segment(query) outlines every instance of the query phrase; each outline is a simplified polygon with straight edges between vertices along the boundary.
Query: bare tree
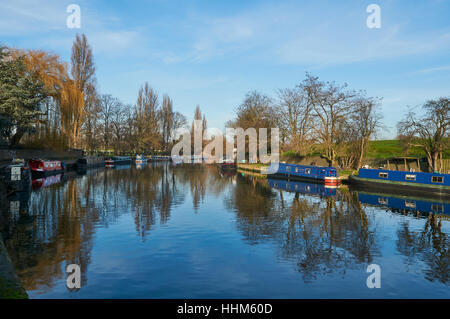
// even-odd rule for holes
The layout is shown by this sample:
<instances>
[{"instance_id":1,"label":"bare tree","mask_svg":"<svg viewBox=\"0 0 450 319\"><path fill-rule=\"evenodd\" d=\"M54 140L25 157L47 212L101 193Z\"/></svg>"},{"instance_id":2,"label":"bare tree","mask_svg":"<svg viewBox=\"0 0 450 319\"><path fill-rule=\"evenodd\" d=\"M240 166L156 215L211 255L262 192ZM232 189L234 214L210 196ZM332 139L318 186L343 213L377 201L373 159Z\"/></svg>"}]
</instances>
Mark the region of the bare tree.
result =
<instances>
[{"instance_id":1,"label":"bare tree","mask_svg":"<svg viewBox=\"0 0 450 319\"><path fill-rule=\"evenodd\" d=\"M289 141L289 146L297 152L305 155L310 151L312 142L311 144L308 140L308 136L312 129L312 107L308 102L304 92L298 88L292 89L280 89L277 91L278 99L276 114L277 123L279 127L285 142Z\"/></svg>"},{"instance_id":2,"label":"bare tree","mask_svg":"<svg viewBox=\"0 0 450 319\"><path fill-rule=\"evenodd\" d=\"M172 134L174 117L173 107L173 103L169 96L168 95L164 95L161 110L160 109L161 117L161 127L163 147L166 152L168 151L169 141L170 143L170 138Z\"/></svg>"},{"instance_id":3,"label":"bare tree","mask_svg":"<svg viewBox=\"0 0 450 319\"><path fill-rule=\"evenodd\" d=\"M159 122L160 118L158 94L155 90L151 88L147 82L140 88L137 101L135 107L136 117L135 122L136 128L137 148L139 152L147 152L150 150L158 149L160 143Z\"/></svg>"},{"instance_id":4,"label":"bare tree","mask_svg":"<svg viewBox=\"0 0 450 319\"><path fill-rule=\"evenodd\" d=\"M421 118L410 108L404 120L398 123L398 131L406 141L409 146L421 148L426 154L430 172L437 171L441 168L438 164L438 157L448 145L448 141L450 129L450 98L442 97L437 100L431 100L425 103L422 107L424 114Z\"/></svg>"},{"instance_id":5,"label":"bare tree","mask_svg":"<svg viewBox=\"0 0 450 319\"><path fill-rule=\"evenodd\" d=\"M333 82L321 82L317 77L307 74L305 79L300 86L306 93L310 104L314 111L315 122L313 128L313 130L318 141L324 148L324 155L333 167L336 161L337 155L341 142L345 140L340 134L346 131L342 129L347 126L346 122L354 110L354 104L353 99L356 95L356 92L347 90L347 85L338 86Z\"/></svg>"},{"instance_id":6,"label":"bare tree","mask_svg":"<svg viewBox=\"0 0 450 319\"><path fill-rule=\"evenodd\" d=\"M108 150L109 147L112 140L112 126L113 118L114 114L119 106L119 101L110 94L104 94L100 96L100 107L101 125L102 135L104 144L104 150Z\"/></svg>"},{"instance_id":7,"label":"bare tree","mask_svg":"<svg viewBox=\"0 0 450 319\"><path fill-rule=\"evenodd\" d=\"M85 35L83 33L81 36L77 34L74 42L72 48L71 62L72 64L71 72L73 80L75 81L78 87L81 91L85 92L86 86L90 83L95 82L95 67L94 65L92 49L88 43Z\"/></svg>"},{"instance_id":8,"label":"bare tree","mask_svg":"<svg viewBox=\"0 0 450 319\"><path fill-rule=\"evenodd\" d=\"M368 148L370 139L375 135L377 131L381 126L381 121L382 117L379 108L381 99L377 98L367 97L364 94L355 98L355 108L354 112L351 116L352 124L356 138L357 148L358 155L356 165L356 170L361 167Z\"/></svg>"}]
</instances>

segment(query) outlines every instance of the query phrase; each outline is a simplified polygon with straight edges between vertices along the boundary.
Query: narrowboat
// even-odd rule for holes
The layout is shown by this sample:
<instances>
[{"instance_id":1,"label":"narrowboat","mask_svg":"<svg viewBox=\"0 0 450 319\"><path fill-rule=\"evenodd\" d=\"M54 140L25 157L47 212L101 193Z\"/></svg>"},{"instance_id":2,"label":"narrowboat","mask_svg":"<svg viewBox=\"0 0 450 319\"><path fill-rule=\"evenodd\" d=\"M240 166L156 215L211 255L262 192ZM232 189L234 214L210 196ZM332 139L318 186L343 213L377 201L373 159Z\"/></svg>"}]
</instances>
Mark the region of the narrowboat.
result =
<instances>
[{"instance_id":1,"label":"narrowboat","mask_svg":"<svg viewBox=\"0 0 450 319\"><path fill-rule=\"evenodd\" d=\"M321 197L328 197L336 195L336 188L327 187L323 184L292 181L284 180L269 178L268 181L270 187L281 190L295 193L306 194L317 195Z\"/></svg>"},{"instance_id":2,"label":"narrowboat","mask_svg":"<svg viewBox=\"0 0 450 319\"><path fill-rule=\"evenodd\" d=\"M137 155L135 161L136 164L143 164L147 163L147 158L143 155Z\"/></svg>"},{"instance_id":3,"label":"narrowboat","mask_svg":"<svg viewBox=\"0 0 450 319\"><path fill-rule=\"evenodd\" d=\"M88 157L79 158L76 164L77 168L82 170L84 169L96 167L100 167L105 165L105 161L103 157L97 156L90 156Z\"/></svg>"},{"instance_id":4,"label":"narrowboat","mask_svg":"<svg viewBox=\"0 0 450 319\"><path fill-rule=\"evenodd\" d=\"M359 171L358 176L349 175L349 183L358 187L377 189L388 190L399 193L406 193L410 194L414 193L418 195L425 194L444 196L450 196L450 174L431 173L421 172L398 171L381 169L365 169L361 168Z\"/></svg>"},{"instance_id":5,"label":"narrowboat","mask_svg":"<svg viewBox=\"0 0 450 319\"><path fill-rule=\"evenodd\" d=\"M266 170L269 176L273 178L281 178L290 180L307 181L311 181L319 183L323 183L329 187L336 187L340 185L340 181L339 174L336 168L332 167L325 167L305 165L291 164L283 163L273 164Z\"/></svg>"},{"instance_id":6,"label":"narrowboat","mask_svg":"<svg viewBox=\"0 0 450 319\"><path fill-rule=\"evenodd\" d=\"M233 161L225 161L223 162L218 164L220 169L224 171L235 171L237 170L237 166L235 162Z\"/></svg>"},{"instance_id":7,"label":"narrowboat","mask_svg":"<svg viewBox=\"0 0 450 319\"><path fill-rule=\"evenodd\" d=\"M409 197L388 194L377 192L358 192L358 199L361 203L373 206L389 207L393 212L418 212L426 215L430 213L439 214L443 214L450 215L450 201L435 200L427 198L408 196Z\"/></svg>"},{"instance_id":8,"label":"narrowboat","mask_svg":"<svg viewBox=\"0 0 450 319\"><path fill-rule=\"evenodd\" d=\"M36 159L32 159L28 161L28 165L31 171L32 177L34 179L43 177L60 173L64 171L64 166L62 162L57 160L48 160Z\"/></svg>"},{"instance_id":9,"label":"narrowboat","mask_svg":"<svg viewBox=\"0 0 450 319\"><path fill-rule=\"evenodd\" d=\"M170 161L172 160L171 156L159 156L153 155L149 157L150 161L154 162L161 161Z\"/></svg>"},{"instance_id":10,"label":"narrowboat","mask_svg":"<svg viewBox=\"0 0 450 319\"><path fill-rule=\"evenodd\" d=\"M31 183L31 176L30 171L28 167L27 162L22 159L15 159L5 164L0 166L0 175L4 182L8 193L11 193L25 191L29 191Z\"/></svg>"},{"instance_id":11,"label":"narrowboat","mask_svg":"<svg viewBox=\"0 0 450 319\"><path fill-rule=\"evenodd\" d=\"M127 165L131 163L131 158L128 156L113 156L105 160L105 166L108 167L112 167L120 165Z\"/></svg>"}]
</instances>

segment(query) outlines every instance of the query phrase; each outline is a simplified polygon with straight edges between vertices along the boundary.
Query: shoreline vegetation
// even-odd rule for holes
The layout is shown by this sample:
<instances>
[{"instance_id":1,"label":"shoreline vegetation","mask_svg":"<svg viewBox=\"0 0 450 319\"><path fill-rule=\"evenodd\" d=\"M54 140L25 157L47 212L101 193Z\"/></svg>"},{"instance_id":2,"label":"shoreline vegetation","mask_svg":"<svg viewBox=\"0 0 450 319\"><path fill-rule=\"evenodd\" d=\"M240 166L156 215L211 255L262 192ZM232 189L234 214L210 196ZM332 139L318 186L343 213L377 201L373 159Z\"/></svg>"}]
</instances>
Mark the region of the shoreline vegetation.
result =
<instances>
[{"instance_id":1,"label":"shoreline vegetation","mask_svg":"<svg viewBox=\"0 0 450 319\"><path fill-rule=\"evenodd\" d=\"M13 48L0 45L0 148L12 150L81 150L90 155L121 155L144 154L167 155L179 140L181 130L194 131L194 121L190 126L186 116L174 110L174 101L166 94L160 95L146 81L138 90L135 104L126 104L110 94L101 93L98 88L93 50L84 34L77 34L73 43L70 62L62 61L58 55L44 51ZM376 139L377 133L384 129L381 112L382 98L368 96L365 91L352 89L345 83L341 84L330 81L324 81L307 72L304 79L292 88L277 89L272 97L256 91L249 91L234 111L233 119L224 124L231 128L254 129L278 127L280 132L280 153L284 161L314 165L339 167L343 173L356 171L366 165L377 167L381 161L392 158L417 160L417 170L447 173L450 169L450 163L445 163L450 157L450 97L439 97L429 100L419 108L411 108L397 126L397 139L381 141ZM202 130L206 133L208 129L206 115L196 105L193 120L202 122ZM236 138L224 136L225 143L236 145ZM203 147L212 140L203 140ZM267 145L271 145L269 136Z\"/></svg>"}]
</instances>

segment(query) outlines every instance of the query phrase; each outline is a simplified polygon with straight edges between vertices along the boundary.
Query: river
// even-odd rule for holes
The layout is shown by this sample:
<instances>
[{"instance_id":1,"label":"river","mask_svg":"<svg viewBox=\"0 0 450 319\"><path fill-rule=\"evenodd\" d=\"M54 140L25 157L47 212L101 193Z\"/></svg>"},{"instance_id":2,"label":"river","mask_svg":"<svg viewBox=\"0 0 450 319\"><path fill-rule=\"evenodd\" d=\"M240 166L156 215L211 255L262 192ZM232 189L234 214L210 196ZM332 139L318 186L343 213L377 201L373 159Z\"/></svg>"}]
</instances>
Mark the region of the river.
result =
<instances>
[{"instance_id":1,"label":"river","mask_svg":"<svg viewBox=\"0 0 450 319\"><path fill-rule=\"evenodd\" d=\"M360 192L343 189L329 189L313 184L266 180L243 172L223 174L214 166L172 166L162 162L137 167L133 165L110 169L96 169L78 174L72 173L34 182L32 193L18 194L10 199L3 235L8 252L18 275L30 298L450 298L450 234L449 203ZM70 264L78 264L81 270L81 289L67 289L65 267ZM366 269L373 264L379 265L381 288L367 288L367 278L372 274Z\"/></svg>"}]
</instances>

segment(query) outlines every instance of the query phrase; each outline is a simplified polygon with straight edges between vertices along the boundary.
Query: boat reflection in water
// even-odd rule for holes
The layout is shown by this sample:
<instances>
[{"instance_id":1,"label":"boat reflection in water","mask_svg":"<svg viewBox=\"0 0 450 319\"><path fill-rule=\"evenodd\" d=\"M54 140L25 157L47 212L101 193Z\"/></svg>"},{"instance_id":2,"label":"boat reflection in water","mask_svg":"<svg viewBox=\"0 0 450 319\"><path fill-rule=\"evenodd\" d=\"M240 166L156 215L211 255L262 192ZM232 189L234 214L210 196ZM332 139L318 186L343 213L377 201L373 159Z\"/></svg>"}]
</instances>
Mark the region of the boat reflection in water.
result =
<instances>
[{"instance_id":1,"label":"boat reflection in water","mask_svg":"<svg viewBox=\"0 0 450 319\"><path fill-rule=\"evenodd\" d=\"M336 187L328 187L323 184L303 182L282 180L278 179L273 179L269 178L268 181L270 187L291 192L294 192L303 194L318 195L322 197L335 196L336 194Z\"/></svg>"},{"instance_id":2,"label":"boat reflection in water","mask_svg":"<svg viewBox=\"0 0 450 319\"><path fill-rule=\"evenodd\" d=\"M358 199L361 203L376 206L382 206L389 207L394 212L417 212L425 214L433 213L434 214L443 214L450 215L450 201L441 201L437 199L432 199L413 197L397 196L389 194L362 192L358 192Z\"/></svg>"},{"instance_id":3,"label":"boat reflection in water","mask_svg":"<svg viewBox=\"0 0 450 319\"><path fill-rule=\"evenodd\" d=\"M60 183L62 180L62 174L56 174L58 175L54 175L43 178L36 179L32 180L32 189L35 190L42 188L48 187L55 184Z\"/></svg>"}]
</instances>

